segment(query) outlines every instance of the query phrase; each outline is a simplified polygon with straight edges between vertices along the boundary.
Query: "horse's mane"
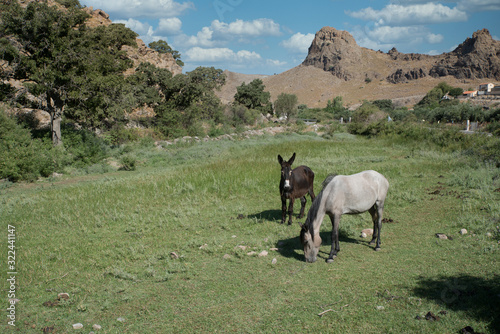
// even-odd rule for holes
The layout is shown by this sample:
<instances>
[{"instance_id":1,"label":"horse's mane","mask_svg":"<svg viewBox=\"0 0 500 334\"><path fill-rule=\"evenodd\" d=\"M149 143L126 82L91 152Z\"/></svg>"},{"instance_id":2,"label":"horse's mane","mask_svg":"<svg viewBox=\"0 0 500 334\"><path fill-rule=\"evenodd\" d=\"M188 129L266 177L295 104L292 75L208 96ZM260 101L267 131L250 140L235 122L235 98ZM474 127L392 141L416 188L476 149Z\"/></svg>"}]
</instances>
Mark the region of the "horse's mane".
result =
<instances>
[{"instance_id":1,"label":"horse's mane","mask_svg":"<svg viewBox=\"0 0 500 334\"><path fill-rule=\"evenodd\" d=\"M314 227L312 221L313 221L313 217L316 217L321 203L324 190L329 183L338 175L336 174L329 174L322 183L322 188L320 192L313 202L308 212L305 224L304 224L307 228L311 235L311 237L314 241Z\"/></svg>"}]
</instances>

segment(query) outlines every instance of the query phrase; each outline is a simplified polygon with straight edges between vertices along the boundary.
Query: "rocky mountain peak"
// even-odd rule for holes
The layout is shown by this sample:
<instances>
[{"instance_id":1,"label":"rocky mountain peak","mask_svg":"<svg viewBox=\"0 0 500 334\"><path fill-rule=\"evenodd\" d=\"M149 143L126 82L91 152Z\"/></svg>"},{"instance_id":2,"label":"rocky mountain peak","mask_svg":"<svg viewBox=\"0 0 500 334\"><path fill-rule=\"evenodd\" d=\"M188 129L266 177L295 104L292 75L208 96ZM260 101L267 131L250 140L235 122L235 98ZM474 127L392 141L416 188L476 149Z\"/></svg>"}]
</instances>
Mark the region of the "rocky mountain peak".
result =
<instances>
[{"instance_id":1,"label":"rocky mountain peak","mask_svg":"<svg viewBox=\"0 0 500 334\"><path fill-rule=\"evenodd\" d=\"M367 80L377 80L385 78L390 83L400 83L419 79L429 76L434 77L453 76L458 79L471 79L488 78L500 80L500 42L493 39L487 29L479 30L473 33L472 37L468 38L453 51L435 56L413 53L401 53L394 47L387 53L371 50L358 46L352 35L345 31L340 31L331 27L325 27L316 33L308 54L302 65L313 66L332 73L336 77L346 80L360 79Z\"/></svg>"},{"instance_id":2,"label":"rocky mountain peak","mask_svg":"<svg viewBox=\"0 0 500 334\"><path fill-rule=\"evenodd\" d=\"M302 65L314 66L322 69L326 71L330 71L338 77L343 79L348 80L353 78L352 74L345 68L357 62L361 59L361 49L357 44L353 36L348 31L341 31L331 27L325 27L316 33L315 37L309 49L308 55Z\"/></svg>"}]
</instances>

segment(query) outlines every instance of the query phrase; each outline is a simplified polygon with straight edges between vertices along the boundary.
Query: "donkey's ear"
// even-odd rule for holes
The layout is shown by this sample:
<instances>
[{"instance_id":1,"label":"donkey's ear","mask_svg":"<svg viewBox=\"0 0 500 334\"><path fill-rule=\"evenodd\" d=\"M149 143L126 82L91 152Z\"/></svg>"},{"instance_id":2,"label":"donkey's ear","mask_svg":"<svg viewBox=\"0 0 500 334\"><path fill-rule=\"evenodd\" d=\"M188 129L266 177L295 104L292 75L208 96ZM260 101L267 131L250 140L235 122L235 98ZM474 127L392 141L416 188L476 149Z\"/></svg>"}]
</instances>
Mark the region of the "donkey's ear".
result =
<instances>
[{"instance_id":1,"label":"donkey's ear","mask_svg":"<svg viewBox=\"0 0 500 334\"><path fill-rule=\"evenodd\" d=\"M291 166L292 165L295 159L296 155L295 151L292 156L288 162Z\"/></svg>"},{"instance_id":2,"label":"donkey's ear","mask_svg":"<svg viewBox=\"0 0 500 334\"><path fill-rule=\"evenodd\" d=\"M283 158L280 156L282 155L278 155L278 160L281 165L283 161Z\"/></svg>"}]
</instances>

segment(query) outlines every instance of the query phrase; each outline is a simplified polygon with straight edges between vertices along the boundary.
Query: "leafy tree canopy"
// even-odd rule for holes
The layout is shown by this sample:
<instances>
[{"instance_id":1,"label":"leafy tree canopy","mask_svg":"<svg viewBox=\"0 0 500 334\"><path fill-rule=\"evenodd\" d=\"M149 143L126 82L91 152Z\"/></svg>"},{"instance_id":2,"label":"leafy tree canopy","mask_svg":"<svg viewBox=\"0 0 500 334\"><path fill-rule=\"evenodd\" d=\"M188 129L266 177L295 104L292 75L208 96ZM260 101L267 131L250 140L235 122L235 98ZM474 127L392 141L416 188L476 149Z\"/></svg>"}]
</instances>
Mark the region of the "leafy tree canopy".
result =
<instances>
[{"instance_id":1,"label":"leafy tree canopy","mask_svg":"<svg viewBox=\"0 0 500 334\"><path fill-rule=\"evenodd\" d=\"M179 58L181 58L181 54L177 50L173 50L166 41L162 40L157 40L159 41L152 42L148 45L149 47L150 48L160 53L170 53L176 61L177 64L182 67L184 66L184 62Z\"/></svg>"},{"instance_id":2,"label":"leafy tree canopy","mask_svg":"<svg viewBox=\"0 0 500 334\"><path fill-rule=\"evenodd\" d=\"M250 109L256 109L264 113L269 112L271 107L270 98L270 93L263 90L266 88L261 79L256 79L248 84L243 83L237 87L237 92L234 97L235 102L244 106Z\"/></svg>"},{"instance_id":3,"label":"leafy tree canopy","mask_svg":"<svg viewBox=\"0 0 500 334\"><path fill-rule=\"evenodd\" d=\"M286 115L289 119L297 114L297 107L298 99L295 94L291 94L281 93L277 98L274 104L275 112L278 117Z\"/></svg>"}]
</instances>

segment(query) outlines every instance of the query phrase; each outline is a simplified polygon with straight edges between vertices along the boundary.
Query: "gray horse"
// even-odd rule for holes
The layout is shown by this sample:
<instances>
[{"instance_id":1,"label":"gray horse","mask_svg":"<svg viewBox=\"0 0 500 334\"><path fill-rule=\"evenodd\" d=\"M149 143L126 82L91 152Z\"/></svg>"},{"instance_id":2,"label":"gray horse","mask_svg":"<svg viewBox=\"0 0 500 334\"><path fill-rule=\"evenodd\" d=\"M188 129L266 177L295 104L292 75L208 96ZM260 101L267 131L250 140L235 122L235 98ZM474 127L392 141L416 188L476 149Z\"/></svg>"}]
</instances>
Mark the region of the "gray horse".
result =
<instances>
[{"instance_id":1,"label":"gray horse","mask_svg":"<svg viewBox=\"0 0 500 334\"><path fill-rule=\"evenodd\" d=\"M322 241L319 234L320 228L325 214L328 214L332 223L332 248L327 262L330 263L334 261L338 251L340 251L338 235L340 219L343 214L357 214L369 211L372 217L373 223L373 237L370 244L376 243L375 250L380 250L380 238L381 226L384 204L389 186L389 183L385 177L376 171L370 170L351 175L332 175L326 178L323 184L323 189L314 201L308 213L306 221L301 227L300 239L303 246L306 262L315 262Z\"/></svg>"}]
</instances>

